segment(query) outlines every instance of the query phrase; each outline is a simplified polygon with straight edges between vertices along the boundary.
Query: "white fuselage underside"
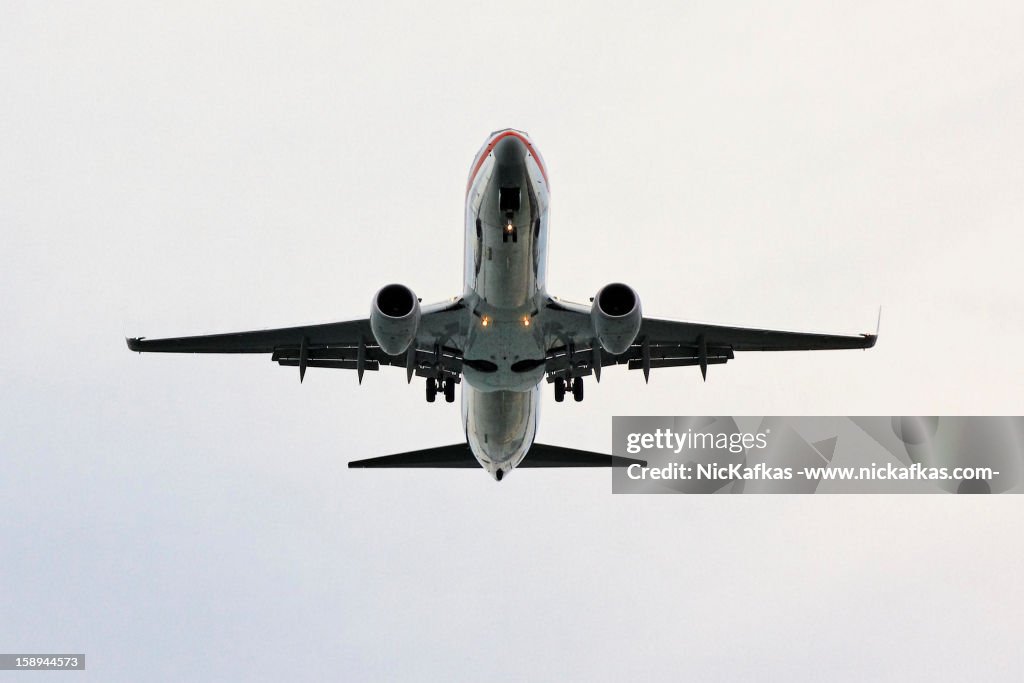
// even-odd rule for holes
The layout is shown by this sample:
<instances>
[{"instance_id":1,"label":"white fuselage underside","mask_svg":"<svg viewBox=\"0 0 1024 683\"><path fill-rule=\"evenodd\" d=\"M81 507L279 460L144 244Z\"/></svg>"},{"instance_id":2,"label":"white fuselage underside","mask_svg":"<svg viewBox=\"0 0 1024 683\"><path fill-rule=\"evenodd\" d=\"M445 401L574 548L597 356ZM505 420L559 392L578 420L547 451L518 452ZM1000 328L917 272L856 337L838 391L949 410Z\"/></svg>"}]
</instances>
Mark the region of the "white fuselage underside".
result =
<instances>
[{"instance_id":1,"label":"white fuselage underside","mask_svg":"<svg viewBox=\"0 0 1024 683\"><path fill-rule=\"evenodd\" d=\"M540 384L544 377L545 342L540 321L546 296L545 286L549 193L543 162L524 133L505 129L492 134L475 159L467 189L465 235L464 302L472 318L463 354L462 415L468 445L483 467L499 478L520 463L535 439L539 414Z\"/></svg>"}]
</instances>

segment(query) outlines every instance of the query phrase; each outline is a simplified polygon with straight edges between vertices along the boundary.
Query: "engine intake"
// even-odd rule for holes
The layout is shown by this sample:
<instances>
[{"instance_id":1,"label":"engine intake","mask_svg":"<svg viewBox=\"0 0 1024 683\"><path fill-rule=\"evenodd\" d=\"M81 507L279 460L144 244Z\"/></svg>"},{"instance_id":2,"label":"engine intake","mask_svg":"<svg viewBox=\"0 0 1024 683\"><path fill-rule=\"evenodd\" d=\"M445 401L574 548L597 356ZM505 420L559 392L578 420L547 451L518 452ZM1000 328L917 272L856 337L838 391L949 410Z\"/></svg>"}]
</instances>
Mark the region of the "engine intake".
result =
<instances>
[{"instance_id":1,"label":"engine intake","mask_svg":"<svg viewBox=\"0 0 1024 683\"><path fill-rule=\"evenodd\" d=\"M604 350L615 355L624 353L636 339L640 329L642 318L641 307L639 297L631 287L621 283L611 283L602 288L594 298L591 315L593 330L598 341Z\"/></svg>"},{"instance_id":2,"label":"engine intake","mask_svg":"<svg viewBox=\"0 0 1024 683\"><path fill-rule=\"evenodd\" d=\"M374 296L371 308L370 319L371 330L377 343L383 351L389 355L399 355L406 351L414 339L418 328L421 314L419 301L410 288L399 284L390 284L380 289Z\"/></svg>"}]
</instances>

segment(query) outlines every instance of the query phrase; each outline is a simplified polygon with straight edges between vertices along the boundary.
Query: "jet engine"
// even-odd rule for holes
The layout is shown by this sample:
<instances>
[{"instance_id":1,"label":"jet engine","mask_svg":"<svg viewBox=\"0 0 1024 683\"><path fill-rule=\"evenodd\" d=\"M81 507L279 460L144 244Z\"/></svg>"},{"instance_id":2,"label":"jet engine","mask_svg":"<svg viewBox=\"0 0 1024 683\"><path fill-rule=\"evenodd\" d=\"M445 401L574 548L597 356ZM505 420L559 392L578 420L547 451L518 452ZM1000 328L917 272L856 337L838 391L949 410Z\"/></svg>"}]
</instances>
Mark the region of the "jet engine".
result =
<instances>
[{"instance_id":1,"label":"jet engine","mask_svg":"<svg viewBox=\"0 0 1024 683\"><path fill-rule=\"evenodd\" d=\"M418 328L421 314L419 301L414 293L408 287L398 284L390 284L380 289L374 296L371 308L370 319L371 330L377 343L383 351L389 355L399 355L406 351L414 339Z\"/></svg>"},{"instance_id":2,"label":"jet engine","mask_svg":"<svg viewBox=\"0 0 1024 683\"><path fill-rule=\"evenodd\" d=\"M635 340L640 329L642 317L640 300L636 292L630 287L621 283L612 283L603 287L594 298L591 315L593 330L602 348L609 353L617 355L625 352Z\"/></svg>"}]
</instances>

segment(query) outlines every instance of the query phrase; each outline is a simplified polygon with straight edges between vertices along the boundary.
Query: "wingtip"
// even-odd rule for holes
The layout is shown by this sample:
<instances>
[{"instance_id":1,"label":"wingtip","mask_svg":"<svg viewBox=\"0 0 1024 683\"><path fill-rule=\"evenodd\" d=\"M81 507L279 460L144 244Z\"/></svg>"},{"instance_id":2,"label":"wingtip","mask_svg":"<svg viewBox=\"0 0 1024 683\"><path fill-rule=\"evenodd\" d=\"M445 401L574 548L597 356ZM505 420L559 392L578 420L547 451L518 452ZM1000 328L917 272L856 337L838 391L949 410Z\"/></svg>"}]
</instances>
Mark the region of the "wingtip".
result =
<instances>
[{"instance_id":1,"label":"wingtip","mask_svg":"<svg viewBox=\"0 0 1024 683\"><path fill-rule=\"evenodd\" d=\"M866 341L864 348L871 348L875 346L880 330L882 307L880 306L878 311L878 315L876 325L876 332L873 334L862 334Z\"/></svg>"},{"instance_id":2,"label":"wingtip","mask_svg":"<svg viewBox=\"0 0 1024 683\"><path fill-rule=\"evenodd\" d=\"M135 351L141 351L141 342L145 337L131 338L126 337L125 340L127 345L130 350Z\"/></svg>"}]
</instances>

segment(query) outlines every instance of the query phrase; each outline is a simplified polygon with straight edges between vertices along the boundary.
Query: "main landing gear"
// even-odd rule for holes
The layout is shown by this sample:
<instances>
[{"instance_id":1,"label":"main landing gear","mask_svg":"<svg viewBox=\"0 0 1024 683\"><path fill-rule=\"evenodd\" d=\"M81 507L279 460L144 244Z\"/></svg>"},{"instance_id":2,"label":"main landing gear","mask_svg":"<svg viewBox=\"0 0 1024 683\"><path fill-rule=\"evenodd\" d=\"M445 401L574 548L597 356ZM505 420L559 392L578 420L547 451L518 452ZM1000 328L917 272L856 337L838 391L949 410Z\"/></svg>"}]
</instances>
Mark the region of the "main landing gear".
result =
<instances>
[{"instance_id":1,"label":"main landing gear","mask_svg":"<svg viewBox=\"0 0 1024 683\"><path fill-rule=\"evenodd\" d=\"M580 402L584 399L583 377L574 377L568 382L563 378L556 378L554 382L555 402L563 402L567 389L571 390L575 402Z\"/></svg>"},{"instance_id":2,"label":"main landing gear","mask_svg":"<svg viewBox=\"0 0 1024 683\"><path fill-rule=\"evenodd\" d=\"M426 399L428 403L434 403L439 389L443 392L446 403L453 403L455 399L455 382L451 379L446 379L438 380L434 378L428 378L426 382Z\"/></svg>"}]
</instances>

